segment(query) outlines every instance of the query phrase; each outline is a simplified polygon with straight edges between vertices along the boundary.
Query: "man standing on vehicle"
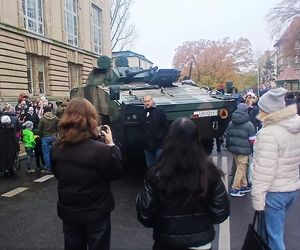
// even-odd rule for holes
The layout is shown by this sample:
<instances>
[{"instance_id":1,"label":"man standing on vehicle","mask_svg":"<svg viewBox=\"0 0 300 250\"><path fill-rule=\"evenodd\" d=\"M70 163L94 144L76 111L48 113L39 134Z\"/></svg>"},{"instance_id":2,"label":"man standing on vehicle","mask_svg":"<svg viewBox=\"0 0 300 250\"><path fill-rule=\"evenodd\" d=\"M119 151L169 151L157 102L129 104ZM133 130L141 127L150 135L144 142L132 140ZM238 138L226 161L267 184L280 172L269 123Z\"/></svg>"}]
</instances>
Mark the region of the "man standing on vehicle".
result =
<instances>
[{"instance_id":1,"label":"man standing on vehicle","mask_svg":"<svg viewBox=\"0 0 300 250\"><path fill-rule=\"evenodd\" d=\"M161 147L163 139L168 129L168 124L165 112L161 109L155 106L155 103L151 95L147 94L143 97L144 105L144 111L139 118L141 136L144 146L145 159L147 164L148 168L152 166L156 163L161 152Z\"/></svg>"}]
</instances>

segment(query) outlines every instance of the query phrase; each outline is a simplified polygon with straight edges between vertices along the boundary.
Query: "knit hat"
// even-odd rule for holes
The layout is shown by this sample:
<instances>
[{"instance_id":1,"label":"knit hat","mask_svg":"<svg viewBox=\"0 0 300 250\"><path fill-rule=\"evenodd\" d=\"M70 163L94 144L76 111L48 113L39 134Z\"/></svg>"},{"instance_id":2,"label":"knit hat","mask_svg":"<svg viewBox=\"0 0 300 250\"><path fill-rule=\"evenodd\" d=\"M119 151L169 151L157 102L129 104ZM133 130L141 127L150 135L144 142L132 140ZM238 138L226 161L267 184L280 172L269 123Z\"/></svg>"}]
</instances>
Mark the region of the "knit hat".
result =
<instances>
[{"instance_id":1,"label":"knit hat","mask_svg":"<svg viewBox=\"0 0 300 250\"><path fill-rule=\"evenodd\" d=\"M1 117L1 123L4 124L10 124L11 122L11 118L9 116L5 115Z\"/></svg>"},{"instance_id":2,"label":"knit hat","mask_svg":"<svg viewBox=\"0 0 300 250\"><path fill-rule=\"evenodd\" d=\"M33 129L33 122L29 121L27 121L22 125L25 126L26 128Z\"/></svg>"},{"instance_id":3,"label":"knit hat","mask_svg":"<svg viewBox=\"0 0 300 250\"><path fill-rule=\"evenodd\" d=\"M239 103L237 107L237 109L247 113L248 111L248 105L244 103Z\"/></svg>"},{"instance_id":4,"label":"knit hat","mask_svg":"<svg viewBox=\"0 0 300 250\"><path fill-rule=\"evenodd\" d=\"M271 89L266 93L262 96L260 98L258 102L258 105L260 109L267 113L272 113L279 110L284 109L286 105L285 100L285 96L288 91L285 89L281 87L279 88Z\"/></svg>"}]
</instances>

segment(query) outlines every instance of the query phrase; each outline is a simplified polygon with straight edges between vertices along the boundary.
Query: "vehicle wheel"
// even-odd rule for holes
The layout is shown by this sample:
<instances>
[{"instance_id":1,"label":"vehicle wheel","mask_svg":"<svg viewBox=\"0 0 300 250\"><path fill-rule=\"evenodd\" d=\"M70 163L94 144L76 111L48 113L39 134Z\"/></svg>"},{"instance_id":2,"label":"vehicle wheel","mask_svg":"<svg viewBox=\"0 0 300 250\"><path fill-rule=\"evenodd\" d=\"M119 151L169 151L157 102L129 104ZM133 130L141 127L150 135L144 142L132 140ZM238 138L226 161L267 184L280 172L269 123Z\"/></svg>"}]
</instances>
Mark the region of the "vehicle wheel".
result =
<instances>
[{"instance_id":1,"label":"vehicle wheel","mask_svg":"<svg viewBox=\"0 0 300 250\"><path fill-rule=\"evenodd\" d=\"M212 153L214 146L214 139L206 139L208 140L204 140L203 139L202 144L206 153L209 155Z\"/></svg>"}]
</instances>

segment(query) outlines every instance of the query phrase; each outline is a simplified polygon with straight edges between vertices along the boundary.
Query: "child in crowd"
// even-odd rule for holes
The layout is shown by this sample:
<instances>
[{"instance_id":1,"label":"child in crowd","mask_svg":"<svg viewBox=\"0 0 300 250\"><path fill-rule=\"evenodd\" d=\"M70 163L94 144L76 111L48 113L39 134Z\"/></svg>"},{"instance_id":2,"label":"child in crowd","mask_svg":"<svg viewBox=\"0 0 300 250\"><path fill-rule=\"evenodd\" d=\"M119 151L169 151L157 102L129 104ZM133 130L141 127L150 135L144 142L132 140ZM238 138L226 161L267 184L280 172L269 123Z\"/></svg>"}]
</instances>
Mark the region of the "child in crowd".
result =
<instances>
[{"instance_id":1,"label":"child in crowd","mask_svg":"<svg viewBox=\"0 0 300 250\"><path fill-rule=\"evenodd\" d=\"M250 118L248 114L248 106L244 103L239 103L237 108L232 115L232 121L228 125L226 132L226 146L228 150L232 153L234 157L234 161L236 165L236 172L234 176L232 187L230 194L231 196L238 197L243 196L247 193L251 192L251 188L247 181L247 172L248 166L249 156L252 152L253 145L256 138L256 131L254 125L250 122Z\"/></svg>"},{"instance_id":2,"label":"child in crowd","mask_svg":"<svg viewBox=\"0 0 300 250\"><path fill-rule=\"evenodd\" d=\"M34 153L36 161L37 171L41 170L45 164L43 156L42 147L42 142L38 134L37 135L37 131L38 130L34 131L34 136L35 144ZM43 166L41 168L41 162Z\"/></svg>"},{"instance_id":3,"label":"child in crowd","mask_svg":"<svg viewBox=\"0 0 300 250\"><path fill-rule=\"evenodd\" d=\"M35 144L34 135L32 131L33 127L33 122L29 121L27 121L22 125L26 128L22 130L22 140L24 144L26 153L27 155L27 163L26 161L27 169L27 173L32 173L36 172L35 167L33 167L33 161Z\"/></svg>"}]
</instances>

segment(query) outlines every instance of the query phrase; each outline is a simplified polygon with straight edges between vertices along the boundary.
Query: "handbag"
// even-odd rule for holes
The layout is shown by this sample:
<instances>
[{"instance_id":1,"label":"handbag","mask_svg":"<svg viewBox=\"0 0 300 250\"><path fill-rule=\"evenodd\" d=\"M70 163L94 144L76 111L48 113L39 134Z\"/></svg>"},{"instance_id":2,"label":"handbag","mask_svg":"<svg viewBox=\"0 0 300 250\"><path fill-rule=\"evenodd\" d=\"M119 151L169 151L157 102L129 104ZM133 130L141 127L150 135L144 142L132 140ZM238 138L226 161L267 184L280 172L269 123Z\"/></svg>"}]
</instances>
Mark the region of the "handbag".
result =
<instances>
[{"instance_id":1,"label":"handbag","mask_svg":"<svg viewBox=\"0 0 300 250\"><path fill-rule=\"evenodd\" d=\"M242 250L271 250L271 249L268 245L268 240L265 222L262 212L256 211L255 212L253 219L252 224L249 224L247 233L245 239L243 243ZM260 234L258 232L258 228L259 226L264 227L264 230L259 230L265 233L265 238ZM255 224L256 226L256 222L261 225L257 225L257 230L255 226Z\"/></svg>"}]
</instances>

